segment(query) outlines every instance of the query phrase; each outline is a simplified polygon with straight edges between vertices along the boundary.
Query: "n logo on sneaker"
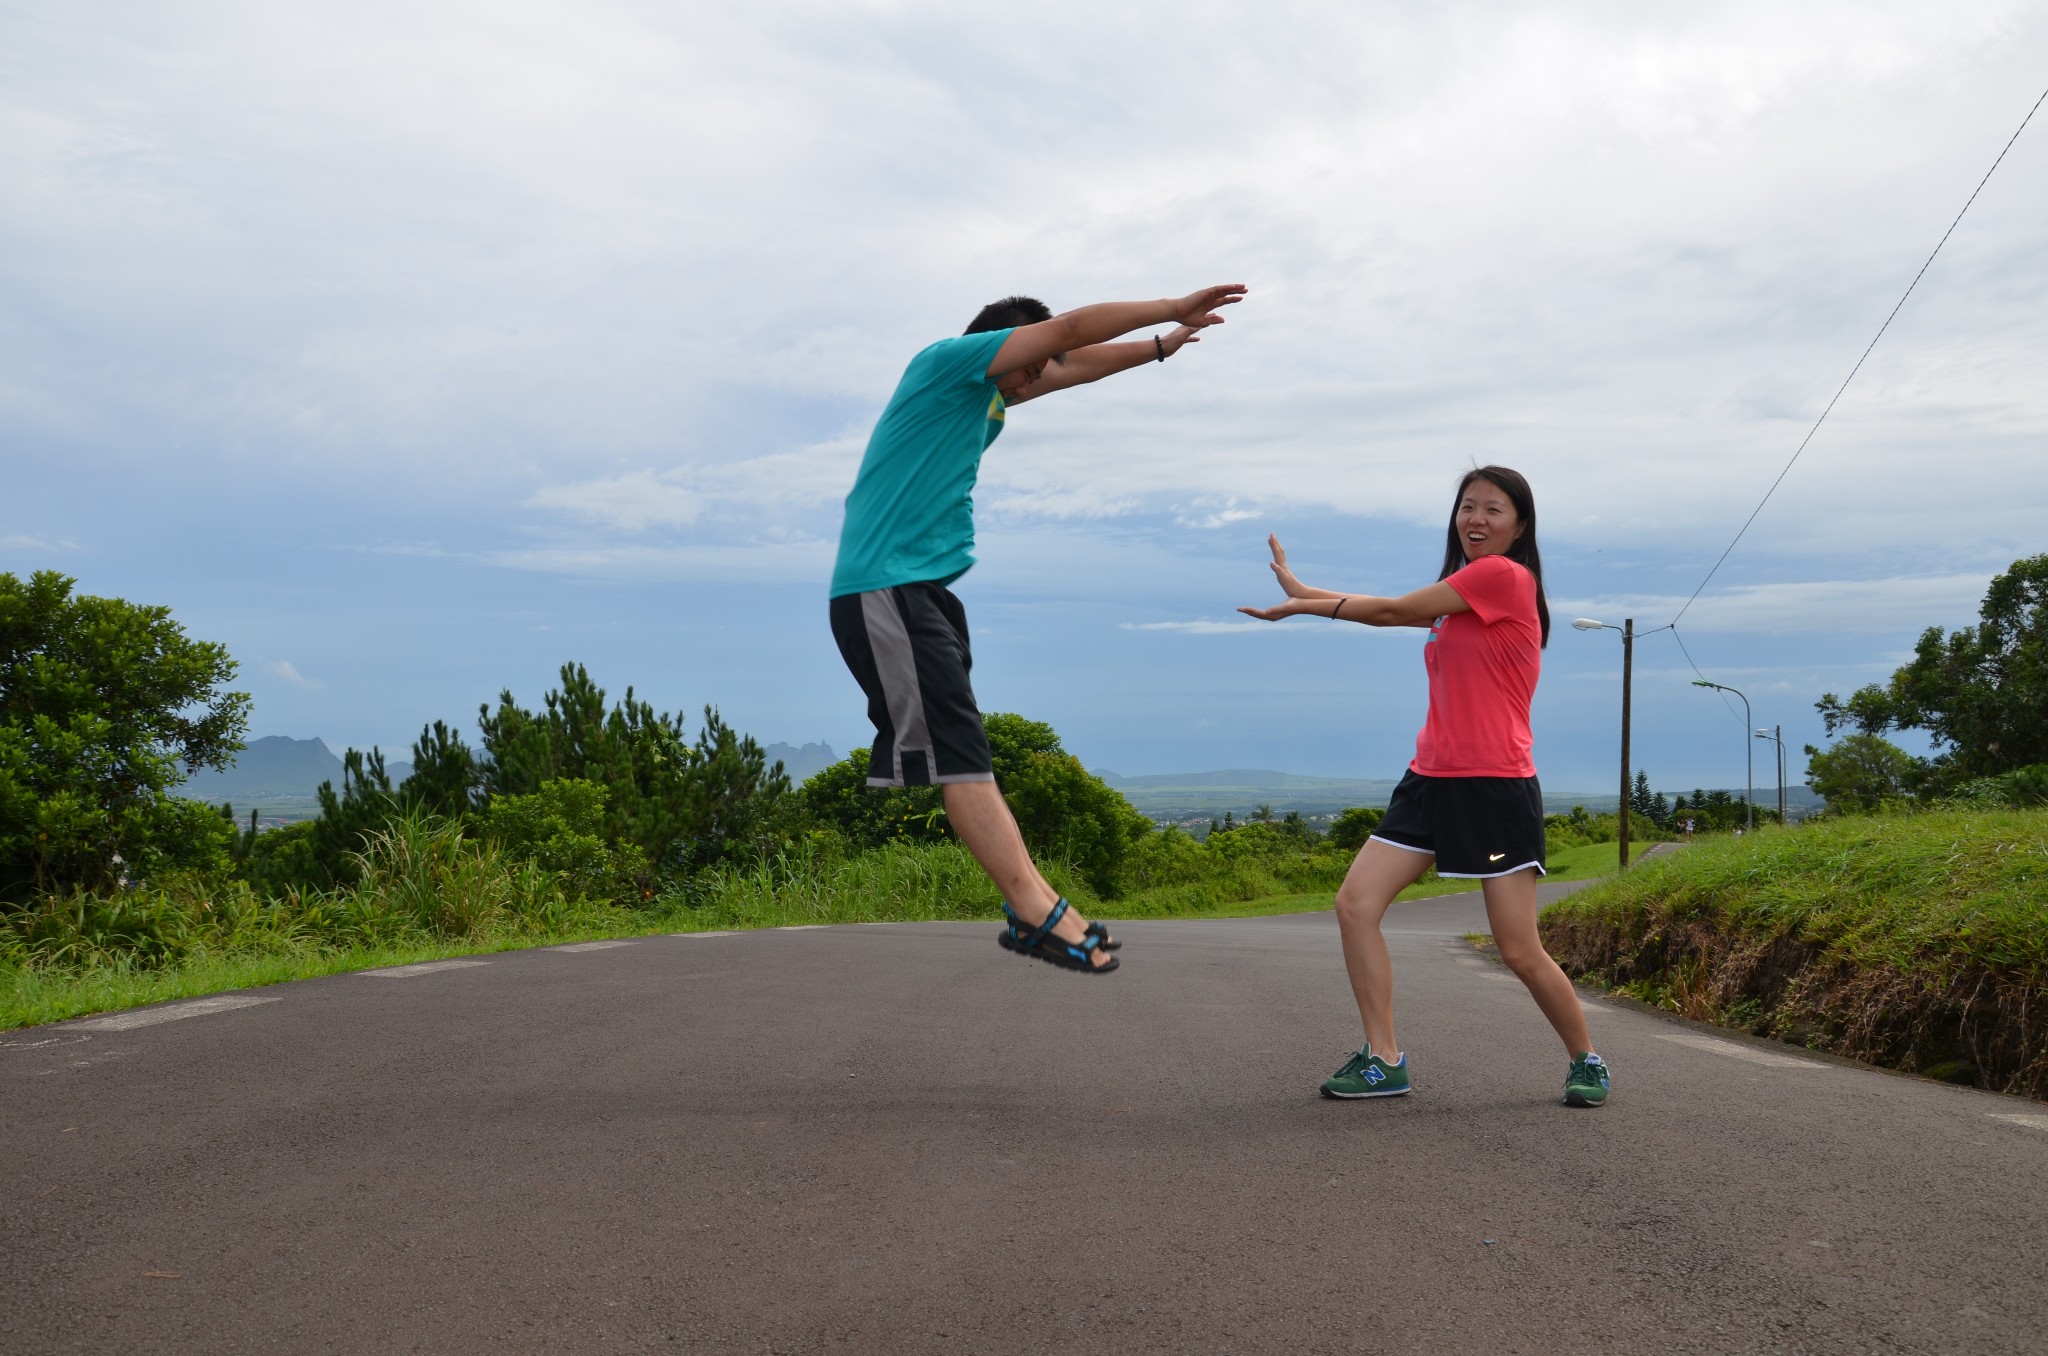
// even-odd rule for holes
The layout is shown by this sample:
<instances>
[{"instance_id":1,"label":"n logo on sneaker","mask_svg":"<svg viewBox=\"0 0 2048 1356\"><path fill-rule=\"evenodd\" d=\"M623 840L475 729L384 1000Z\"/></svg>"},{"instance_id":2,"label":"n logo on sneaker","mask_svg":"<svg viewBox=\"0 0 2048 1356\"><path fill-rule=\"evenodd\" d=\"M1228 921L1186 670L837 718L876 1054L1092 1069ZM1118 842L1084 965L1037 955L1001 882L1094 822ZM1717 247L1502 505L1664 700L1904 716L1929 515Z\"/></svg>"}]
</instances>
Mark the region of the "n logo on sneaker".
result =
<instances>
[{"instance_id":1,"label":"n logo on sneaker","mask_svg":"<svg viewBox=\"0 0 2048 1356\"><path fill-rule=\"evenodd\" d=\"M1368 1066L1365 1072L1365 1079L1369 1084L1376 1085L1386 1079L1386 1073L1378 1067Z\"/></svg>"}]
</instances>

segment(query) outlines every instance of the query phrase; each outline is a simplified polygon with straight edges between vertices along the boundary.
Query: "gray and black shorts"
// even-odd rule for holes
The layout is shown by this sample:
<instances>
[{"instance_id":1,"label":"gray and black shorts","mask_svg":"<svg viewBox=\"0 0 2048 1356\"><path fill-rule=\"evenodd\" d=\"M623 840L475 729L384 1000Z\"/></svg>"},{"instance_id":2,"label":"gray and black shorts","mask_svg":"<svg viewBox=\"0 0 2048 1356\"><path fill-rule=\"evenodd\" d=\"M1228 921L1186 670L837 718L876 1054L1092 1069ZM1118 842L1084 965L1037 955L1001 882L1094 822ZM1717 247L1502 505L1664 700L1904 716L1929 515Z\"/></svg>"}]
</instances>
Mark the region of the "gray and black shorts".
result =
<instances>
[{"instance_id":1,"label":"gray and black shorts","mask_svg":"<svg viewBox=\"0 0 2048 1356\"><path fill-rule=\"evenodd\" d=\"M994 781L991 751L969 681L972 660L964 607L948 589L938 582L921 582L831 599L830 624L843 658L867 696L869 716L876 729L867 785L888 787Z\"/></svg>"},{"instance_id":2,"label":"gray and black shorts","mask_svg":"<svg viewBox=\"0 0 2048 1356\"><path fill-rule=\"evenodd\" d=\"M1384 817L1370 838L1408 851L1435 855L1437 872L1442 877L1487 879L1534 867L1539 877L1546 874L1546 848L1541 790L1537 778L1425 776L1409 770L1394 790Z\"/></svg>"}]
</instances>

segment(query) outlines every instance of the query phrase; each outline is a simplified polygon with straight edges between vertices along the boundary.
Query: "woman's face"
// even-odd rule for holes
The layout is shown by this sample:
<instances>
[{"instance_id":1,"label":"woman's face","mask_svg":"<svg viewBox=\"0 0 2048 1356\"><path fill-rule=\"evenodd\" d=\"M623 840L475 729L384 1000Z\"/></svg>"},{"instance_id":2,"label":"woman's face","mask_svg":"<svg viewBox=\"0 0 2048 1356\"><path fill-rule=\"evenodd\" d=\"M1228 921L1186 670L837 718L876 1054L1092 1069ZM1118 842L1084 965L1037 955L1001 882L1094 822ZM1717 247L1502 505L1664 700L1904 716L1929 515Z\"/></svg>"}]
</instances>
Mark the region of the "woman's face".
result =
<instances>
[{"instance_id":1,"label":"woman's face","mask_svg":"<svg viewBox=\"0 0 2048 1356\"><path fill-rule=\"evenodd\" d=\"M1485 479L1474 479L1464 489L1453 519L1468 563L1489 555L1504 554L1523 533L1524 526L1511 499L1497 486Z\"/></svg>"}]
</instances>

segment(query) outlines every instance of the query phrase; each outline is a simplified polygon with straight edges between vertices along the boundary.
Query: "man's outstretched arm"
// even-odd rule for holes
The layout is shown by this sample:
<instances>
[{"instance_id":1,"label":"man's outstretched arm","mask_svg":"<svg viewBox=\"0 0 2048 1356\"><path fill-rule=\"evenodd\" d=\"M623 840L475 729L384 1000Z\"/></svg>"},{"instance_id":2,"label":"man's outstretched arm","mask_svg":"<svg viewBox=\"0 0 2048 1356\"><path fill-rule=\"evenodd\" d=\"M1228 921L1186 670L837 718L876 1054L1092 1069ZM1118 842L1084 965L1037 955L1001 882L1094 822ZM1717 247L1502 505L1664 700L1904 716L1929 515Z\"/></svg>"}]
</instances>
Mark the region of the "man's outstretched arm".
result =
<instances>
[{"instance_id":1,"label":"man's outstretched arm","mask_svg":"<svg viewBox=\"0 0 2048 1356\"><path fill-rule=\"evenodd\" d=\"M1217 309L1240 301L1247 289L1240 283L1204 288L1180 298L1155 301L1098 303L1055 316L1048 320L1012 330L985 371L994 377L1113 340L1135 329L1172 323L1196 329L1223 322Z\"/></svg>"},{"instance_id":2,"label":"man's outstretched arm","mask_svg":"<svg viewBox=\"0 0 2048 1356\"><path fill-rule=\"evenodd\" d=\"M1170 357L1185 344L1200 341L1195 329L1182 324L1170 333L1159 337L1157 343L1151 338L1127 342L1097 344L1066 354L1063 362L1045 365L1038 380L1031 382L1019 394L1006 398L1006 404L1013 405L1059 390L1097 381L1109 375Z\"/></svg>"}]
</instances>

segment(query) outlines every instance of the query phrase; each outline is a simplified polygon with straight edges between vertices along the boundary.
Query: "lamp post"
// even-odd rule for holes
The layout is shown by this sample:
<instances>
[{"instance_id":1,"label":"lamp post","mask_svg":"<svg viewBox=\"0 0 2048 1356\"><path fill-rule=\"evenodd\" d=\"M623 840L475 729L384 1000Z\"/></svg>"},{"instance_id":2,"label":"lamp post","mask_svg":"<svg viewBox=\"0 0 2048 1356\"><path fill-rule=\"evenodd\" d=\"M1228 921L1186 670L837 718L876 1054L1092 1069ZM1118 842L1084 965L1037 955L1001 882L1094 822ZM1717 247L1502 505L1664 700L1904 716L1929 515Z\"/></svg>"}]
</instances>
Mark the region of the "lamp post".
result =
<instances>
[{"instance_id":1,"label":"lamp post","mask_svg":"<svg viewBox=\"0 0 2048 1356\"><path fill-rule=\"evenodd\" d=\"M1746 738L1745 743L1746 771L1746 827L1752 831L1754 827L1753 812L1753 743ZM1753 728L1750 706L1745 695L1737 689L1703 679L1695 679L1692 685L1733 693L1744 702L1745 728Z\"/></svg>"},{"instance_id":2,"label":"lamp post","mask_svg":"<svg viewBox=\"0 0 2048 1356\"><path fill-rule=\"evenodd\" d=\"M1755 738L1769 740L1776 744L1778 784L1778 821L1781 827L1786 823L1785 782L1785 752L1782 737L1782 725L1766 729L1760 728L1755 731Z\"/></svg>"},{"instance_id":3,"label":"lamp post","mask_svg":"<svg viewBox=\"0 0 2048 1356\"><path fill-rule=\"evenodd\" d=\"M1618 845L1620 869L1626 870L1629 862L1630 731L1633 618L1627 619L1618 627L1589 618L1576 618L1571 625L1578 630L1615 629L1621 633L1623 646L1620 765L1620 797L1618 805Z\"/></svg>"}]
</instances>

